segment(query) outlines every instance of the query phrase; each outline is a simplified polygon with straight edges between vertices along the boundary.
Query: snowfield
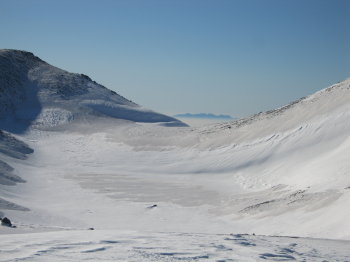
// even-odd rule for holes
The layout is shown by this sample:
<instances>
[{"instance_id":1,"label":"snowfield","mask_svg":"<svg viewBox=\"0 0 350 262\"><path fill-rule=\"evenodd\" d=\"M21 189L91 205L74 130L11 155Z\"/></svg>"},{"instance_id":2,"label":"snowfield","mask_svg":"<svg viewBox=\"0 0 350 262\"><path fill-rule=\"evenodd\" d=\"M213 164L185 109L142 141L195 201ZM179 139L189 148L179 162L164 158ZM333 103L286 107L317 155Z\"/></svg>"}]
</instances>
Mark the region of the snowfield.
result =
<instances>
[{"instance_id":1,"label":"snowfield","mask_svg":"<svg viewBox=\"0 0 350 262\"><path fill-rule=\"evenodd\" d=\"M97 84L86 76L69 73L51 66L26 52L2 50L0 54L0 67L6 69L0 79L1 118L0 125L5 132L0 132L0 216L10 218L16 228L0 227L0 261L273 261L350 261L350 161L350 78L281 108L235 121L191 128L177 120L145 109Z\"/></svg>"},{"instance_id":2,"label":"snowfield","mask_svg":"<svg viewBox=\"0 0 350 262\"><path fill-rule=\"evenodd\" d=\"M132 231L100 231L72 231L14 235L10 240L5 240L1 253L3 261L128 261L132 262L147 261L238 261L242 262L263 261L309 261L322 262L327 261L338 262L349 261L349 242L323 239L306 239L290 237L275 237L232 234L223 235L176 233L157 233L151 232L143 233Z\"/></svg>"}]
</instances>

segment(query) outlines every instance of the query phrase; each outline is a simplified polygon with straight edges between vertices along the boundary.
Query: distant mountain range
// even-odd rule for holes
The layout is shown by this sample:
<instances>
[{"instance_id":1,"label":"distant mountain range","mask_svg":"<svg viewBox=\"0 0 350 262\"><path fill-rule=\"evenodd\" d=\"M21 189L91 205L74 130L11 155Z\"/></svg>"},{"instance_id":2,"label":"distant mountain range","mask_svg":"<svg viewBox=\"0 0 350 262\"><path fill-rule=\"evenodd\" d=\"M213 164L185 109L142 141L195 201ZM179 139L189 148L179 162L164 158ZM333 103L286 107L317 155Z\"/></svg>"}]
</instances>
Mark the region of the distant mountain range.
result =
<instances>
[{"instance_id":1,"label":"distant mountain range","mask_svg":"<svg viewBox=\"0 0 350 262\"><path fill-rule=\"evenodd\" d=\"M183 114L178 114L173 117L182 118L192 118L209 119L235 119L229 115L222 115L224 114L217 115L209 113L200 113L196 114L187 113Z\"/></svg>"}]
</instances>

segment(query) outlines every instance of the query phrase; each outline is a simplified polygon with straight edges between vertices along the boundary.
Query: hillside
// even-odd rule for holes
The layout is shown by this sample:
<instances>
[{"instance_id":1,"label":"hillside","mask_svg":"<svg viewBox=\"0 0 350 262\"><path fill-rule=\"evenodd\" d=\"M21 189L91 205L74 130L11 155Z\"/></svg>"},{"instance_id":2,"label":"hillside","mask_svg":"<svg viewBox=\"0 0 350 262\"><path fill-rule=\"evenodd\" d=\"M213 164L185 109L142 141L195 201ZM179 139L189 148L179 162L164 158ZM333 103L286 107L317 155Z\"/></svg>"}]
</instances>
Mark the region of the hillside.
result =
<instances>
[{"instance_id":1,"label":"hillside","mask_svg":"<svg viewBox=\"0 0 350 262\"><path fill-rule=\"evenodd\" d=\"M43 129L61 126L71 122L82 121L87 121L92 118L96 122L96 117L105 118L110 121L114 119L120 119L137 122L157 122L172 126L182 126L184 124L174 118L148 110L123 97L99 84L91 80L87 75L70 73L50 65L31 53L25 51L2 49L0 52L0 129L6 130L17 133L23 132L30 126Z\"/></svg>"},{"instance_id":2,"label":"hillside","mask_svg":"<svg viewBox=\"0 0 350 262\"><path fill-rule=\"evenodd\" d=\"M97 84L85 76L68 73L47 64L31 54L18 51L2 51L1 65L9 71L1 76L2 86L1 128L8 131L0 131L0 216L9 216L17 228L0 227L0 234L7 234L2 244L6 261L15 261L19 259L61 261L67 258L67 251L73 257L70 261L95 260L102 257L105 261L203 261L229 261L233 258L240 261L345 261L349 259L350 222L348 205L350 201L350 155L350 78L344 81L280 108L234 121L199 127L169 127L165 125L183 125L174 119L146 110Z\"/></svg>"}]
</instances>

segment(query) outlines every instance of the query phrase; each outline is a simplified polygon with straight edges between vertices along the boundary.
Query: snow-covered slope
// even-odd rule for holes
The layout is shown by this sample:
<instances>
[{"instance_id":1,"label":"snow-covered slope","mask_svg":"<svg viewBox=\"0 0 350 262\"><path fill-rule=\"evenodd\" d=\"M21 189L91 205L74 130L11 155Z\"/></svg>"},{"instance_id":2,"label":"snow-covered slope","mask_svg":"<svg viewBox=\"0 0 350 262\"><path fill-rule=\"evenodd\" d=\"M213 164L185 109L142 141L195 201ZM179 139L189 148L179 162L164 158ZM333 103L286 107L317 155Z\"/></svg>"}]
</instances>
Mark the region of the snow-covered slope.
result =
<instances>
[{"instance_id":1,"label":"snow-covered slope","mask_svg":"<svg viewBox=\"0 0 350 262\"><path fill-rule=\"evenodd\" d=\"M19 175L15 174L16 172L12 166L7 163L10 159L10 161L16 160L18 161L26 159L28 154L34 153L32 152L34 151L21 141L20 141L11 135L0 130L0 185L5 186L13 186L17 183L24 183L25 181ZM1 196L6 195L5 192L7 191L1 191L0 200L0 217L3 217L3 210L9 210L28 211L28 209L20 206L16 204L1 198Z\"/></svg>"},{"instance_id":2,"label":"snow-covered slope","mask_svg":"<svg viewBox=\"0 0 350 262\"><path fill-rule=\"evenodd\" d=\"M28 121L33 128L15 137L7 132L0 133L0 160L6 163L2 170L23 180L15 185L0 184L0 204L4 203L1 211L19 227L15 229L0 227L0 234L8 233L2 243L4 257L10 261L25 259L32 261L69 261L94 260L102 257L107 261L164 261L185 260L230 261L231 257L239 261L349 261L350 213L348 206L350 202L350 78L281 108L235 121L196 128L191 127L171 128L151 123L101 121L103 114L115 107L139 110L138 106L118 96L108 101L108 91L83 76L93 87L71 90L66 82L82 76L67 73L61 80L52 81L52 72L45 77L44 69L57 70L35 58L31 58L39 63L40 78L36 78L36 70L29 70L24 81L16 85L16 77L8 77L9 86L2 91L11 99L3 99L4 104L1 124L7 128L9 123ZM49 122L53 125L69 122L71 118L76 120L74 125L48 130ZM265 235L339 239L337 241L297 238L273 238ZM16 110L38 104L38 112ZM20 92L29 80L26 90L37 90L31 94ZM11 236L10 233L24 233L20 236ZM61 95L60 82L65 90ZM236 235L244 232L251 235ZM86 230L94 227L94 232Z\"/></svg>"},{"instance_id":3,"label":"snow-covered slope","mask_svg":"<svg viewBox=\"0 0 350 262\"><path fill-rule=\"evenodd\" d=\"M224 145L230 142L239 143L239 142L252 140L274 134L285 132L309 123L326 120L328 118L347 114L350 110L350 78L321 90L309 96L302 98L282 107L277 109L259 113L252 116L235 121L202 128L201 133L206 133L209 137L212 132L216 144L218 144L217 138L219 133L226 133L222 136ZM228 142L225 138L229 138Z\"/></svg>"},{"instance_id":4,"label":"snow-covered slope","mask_svg":"<svg viewBox=\"0 0 350 262\"><path fill-rule=\"evenodd\" d=\"M102 86L93 81L87 75L70 73L50 65L40 59L31 53L23 51L2 49L0 52L0 129L3 129L19 133L27 129L30 125L39 128L48 128L63 125L73 121L88 120L92 118L96 121L96 116L121 119L138 122L160 122L167 125L178 126L184 125L183 123L173 118L143 108L129 100Z\"/></svg>"}]
</instances>

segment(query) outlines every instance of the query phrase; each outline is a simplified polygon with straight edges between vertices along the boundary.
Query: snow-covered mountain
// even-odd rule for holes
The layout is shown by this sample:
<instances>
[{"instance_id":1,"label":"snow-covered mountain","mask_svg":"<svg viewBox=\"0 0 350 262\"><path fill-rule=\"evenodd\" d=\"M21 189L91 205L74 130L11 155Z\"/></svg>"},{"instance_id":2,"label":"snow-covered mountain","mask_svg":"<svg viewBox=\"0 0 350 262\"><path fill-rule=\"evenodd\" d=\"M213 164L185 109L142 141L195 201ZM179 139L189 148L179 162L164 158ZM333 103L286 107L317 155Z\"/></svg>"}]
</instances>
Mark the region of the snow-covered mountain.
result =
<instances>
[{"instance_id":1,"label":"snow-covered mountain","mask_svg":"<svg viewBox=\"0 0 350 262\"><path fill-rule=\"evenodd\" d=\"M87 75L70 73L50 65L31 53L25 51L2 49L0 52L0 129L3 129L19 133L25 130L31 125L40 128L45 128L54 127L66 124L73 121L87 120L93 118L96 122L96 116L103 117L128 120L138 122L159 122L169 126L183 126L183 123L171 117L148 110L123 97L99 84L91 80Z\"/></svg>"},{"instance_id":2,"label":"snow-covered mountain","mask_svg":"<svg viewBox=\"0 0 350 262\"><path fill-rule=\"evenodd\" d=\"M0 237L3 233L0 261L28 260L33 261L77 261L102 259L106 261L233 261L348 261L350 234L349 210L350 196L350 78L281 108L242 119L208 126L172 128L151 123L162 118L165 123L182 124L174 119L145 110L95 83L85 76L68 73L48 65L29 53L18 51L1 51L1 127L11 132L0 132L0 212L12 219L17 229L0 227ZM111 121L121 112L131 120L141 120L142 124L126 121ZM75 123L76 129L65 123ZM20 126L28 132L18 132ZM52 131L49 126L61 127Z\"/></svg>"}]
</instances>

